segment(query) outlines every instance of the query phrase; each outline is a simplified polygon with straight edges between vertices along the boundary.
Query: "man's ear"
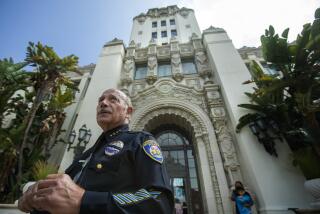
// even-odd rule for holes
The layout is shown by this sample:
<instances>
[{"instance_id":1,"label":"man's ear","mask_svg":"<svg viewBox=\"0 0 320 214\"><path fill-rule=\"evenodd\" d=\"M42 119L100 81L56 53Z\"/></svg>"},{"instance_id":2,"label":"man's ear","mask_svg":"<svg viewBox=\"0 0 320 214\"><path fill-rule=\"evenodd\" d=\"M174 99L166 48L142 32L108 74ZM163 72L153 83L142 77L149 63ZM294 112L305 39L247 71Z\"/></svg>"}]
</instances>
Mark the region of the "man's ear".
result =
<instances>
[{"instance_id":1,"label":"man's ear","mask_svg":"<svg viewBox=\"0 0 320 214\"><path fill-rule=\"evenodd\" d=\"M133 107L127 107L127 114L131 116L133 112Z\"/></svg>"}]
</instances>

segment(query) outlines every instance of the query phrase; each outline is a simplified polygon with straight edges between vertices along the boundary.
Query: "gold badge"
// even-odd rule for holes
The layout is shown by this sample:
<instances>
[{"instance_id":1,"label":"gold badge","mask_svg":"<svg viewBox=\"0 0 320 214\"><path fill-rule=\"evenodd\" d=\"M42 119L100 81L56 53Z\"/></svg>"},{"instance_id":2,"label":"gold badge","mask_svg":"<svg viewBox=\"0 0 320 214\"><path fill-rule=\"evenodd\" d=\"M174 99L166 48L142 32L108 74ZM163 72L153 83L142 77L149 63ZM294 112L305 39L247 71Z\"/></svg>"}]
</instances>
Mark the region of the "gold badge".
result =
<instances>
[{"instance_id":1,"label":"gold badge","mask_svg":"<svg viewBox=\"0 0 320 214\"><path fill-rule=\"evenodd\" d=\"M102 163L101 165L100 163L96 165L97 170L98 169L101 169L102 167Z\"/></svg>"}]
</instances>

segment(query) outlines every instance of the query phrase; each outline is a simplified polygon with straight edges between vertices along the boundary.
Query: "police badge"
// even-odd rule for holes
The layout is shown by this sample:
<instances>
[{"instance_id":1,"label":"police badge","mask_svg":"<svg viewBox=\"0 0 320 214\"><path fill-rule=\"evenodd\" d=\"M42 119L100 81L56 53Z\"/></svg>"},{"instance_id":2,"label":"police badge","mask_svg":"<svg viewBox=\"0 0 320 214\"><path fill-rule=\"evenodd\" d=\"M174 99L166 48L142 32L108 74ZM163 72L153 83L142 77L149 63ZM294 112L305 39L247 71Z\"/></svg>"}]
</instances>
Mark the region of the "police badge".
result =
<instances>
[{"instance_id":1,"label":"police badge","mask_svg":"<svg viewBox=\"0 0 320 214\"><path fill-rule=\"evenodd\" d=\"M152 159L161 164L162 164L163 160L162 152L161 151L157 142L153 140L148 140L143 143L143 149L148 156Z\"/></svg>"},{"instance_id":2,"label":"police badge","mask_svg":"<svg viewBox=\"0 0 320 214\"><path fill-rule=\"evenodd\" d=\"M116 154L120 152L122 149L124 145L125 144L121 141L114 141L110 143L105 147L104 151L105 153L105 155L111 156Z\"/></svg>"}]
</instances>

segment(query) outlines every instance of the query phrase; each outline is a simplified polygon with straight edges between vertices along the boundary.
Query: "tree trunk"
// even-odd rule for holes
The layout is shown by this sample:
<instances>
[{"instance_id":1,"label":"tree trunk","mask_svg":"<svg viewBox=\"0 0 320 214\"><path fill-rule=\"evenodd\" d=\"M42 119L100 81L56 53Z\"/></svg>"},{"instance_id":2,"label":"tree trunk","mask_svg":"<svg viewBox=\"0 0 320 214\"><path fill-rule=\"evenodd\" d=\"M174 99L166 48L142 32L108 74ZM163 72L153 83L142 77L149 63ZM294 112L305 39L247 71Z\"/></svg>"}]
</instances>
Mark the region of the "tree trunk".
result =
<instances>
[{"instance_id":1,"label":"tree trunk","mask_svg":"<svg viewBox=\"0 0 320 214\"><path fill-rule=\"evenodd\" d=\"M18 158L19 156L18 165L18 171L17 182L20 186L21 184L22 177L23 163L23 150L25 149L29 133L30 130L34 120L36 113L40 106L43 100L50 90L50 84L45 84L44 82L43 87L42 87L38 89L34 102L31 108L23 122L23 123L27 124L27 126L24 133L23 140L20 146L19 151Z\"/></svg>"}]
</instances>

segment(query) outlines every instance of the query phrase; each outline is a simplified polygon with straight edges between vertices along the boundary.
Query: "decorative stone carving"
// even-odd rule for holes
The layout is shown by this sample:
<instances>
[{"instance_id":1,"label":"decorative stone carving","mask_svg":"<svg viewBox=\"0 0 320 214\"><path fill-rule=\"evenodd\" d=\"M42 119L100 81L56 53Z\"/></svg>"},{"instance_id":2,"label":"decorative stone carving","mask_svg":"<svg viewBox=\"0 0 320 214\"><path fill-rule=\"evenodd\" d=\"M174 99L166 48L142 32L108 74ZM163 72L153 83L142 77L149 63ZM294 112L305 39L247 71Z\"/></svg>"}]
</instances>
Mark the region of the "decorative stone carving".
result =
<instances>
[{"instance_id":1,"label":"decorative stone carving","mask_svg":"<svg viewBox=\"0 0 320 214\"><path fill-rule=\"evenodd\" d=\"M150 86L147 92L143 91L132 98L133 105L138 104L144 106L152 102L156 101L160 99L172 98L176 100L182 100L193 104L198 106L206 112L207 108L203 97L203 93L187 86L180 84L179 85L170 78L163 78L158 80L154 85Z\"/></svg>"},{"instance_id":2,"label":"decorative stone carving","mask_svg":"<svg viewBox=\"0 0 320 214\"><path fill-rule=\"evenodd\" d=\"M187 18L189 14L189 10L185 8L182 8L180 11L180 15L185 18Z\"/></svg>"},{"instance_id":3,"label":"decorative stone carving","mask_svg":"<svg viewBox=\"0 0 320 214\"><path fill-rule=\"evenodd\" d=\"M134 58L130 58L126 59L123 65L123 70L121 76L121 80L122 90L123 90L128 93L128 88L130 84L131 84L133 80L133 76L135 68L135 63L133 59Z\"/></svg>"},{"instance_id":4,"label":"decorative stone carving","mask_svg":"<svg viewBox=\"0 0 320 214\"><path fill-rule=\"evenodd\" d=\"M224 117L225 115L225 111L223 107L217 107L215 108L211 108L211 112L214 118L215 117Z\"/></svg>"},{"instance_id":5,"label":"decorative stone carving","mask_svg":"<svg viewBox=\"0 0 320 214\"><path fill-rule=\"evenodd\" d=\"M201 51L203 52L204 49L202 43L202 39L198 37L195 33L193 33L191 39L193 46L193 47L196 52L200 52Z\"/></svg>"},{"instance_id":6,"label":"decorative stone carving","mask_svg":"<svg viewBox=\"0 0 320 214\"><path fill-rule=\"evenodd\" d=\"M192 44L188 43L186 44L182 44L178 45L180 46L180 54L183 56L193 56L193 49Z\"/></svg>"},{"instance_id":7,"label":"decorative stone carving","mask_svg":"<svg viewBox=\"0 0 320 214\"><path fill-rule=\"evenodd\" d=\"M209 84L205 86L207 101L208 99L208 107L211 113L210 117L215 128L215 132L217 137L218 143L223 160L224 167L228 173L229 182L233 183L237 180L242 179L240 170L239 165L240 167L237 157L233 143L233 139L231 134L228 128L227 123L226 113L222 102L221 97L218 86L213 84Z\"/></svg>"},{"instance_id":8,"label":"decorative stone carving","mask_svg":"<svg viewBox=\"0 0 320 214\"><path fill-rule=\"evenodd\" d=\"M157 50L157 54L158 58L162 58L162 59L166 58L170 58L170 47L166 46L160 46L162 47L158 47Z\"/></svg>"},{"instance_id":9,"label":"decorative stone carving","mask_svg":"<svg viewBox=\"0 0 320 214\"><path fill-rule=\"evenodd\" d=\"M148 59L148 71L147 75L146 80L150 86L151 85L157 80L157 60L156 56L150 56Z\"/></svg>"},{"instance_id":10,"label":"decorative stone carving","mask_svg":"<svg viewBox=\"0 0 320 214\"><path fill-rule=\"evenodd\" d=\"M211 79L210 78L212 74L212 73L209 67L208 60L206 54L202 51L200 51L195 54L196 56L196 63L199 75L205 80L205 84L208 84L213 83Z\"/></svg>"},{"instance_id":11,"label":"decorative stone carving","mask_svg":"<svg viewBox=\"0 0 320 214\"><path fill-rule=\"evenodd\" d=\"M104 46L104 47L111 46L121 45L122 44L123 46L123 40L119 40L118 38L115 38L109 42L107 42Z\"/></svg>"},{"instance_id":12,"label":"decorative stone carving","mask_svg":"<svg viewBox=\"0 0 320 214\"><path fill-rule=\"evenodd\" d=\"M143 24L145 22L146 18L145 14L143 13L140 14L140 15L136 17L139 23L139 24Z\"/></svg>"},{"instance_id":13,"label":"decorative stone carving","mask_svg":"<svg viewBox=\"0 0 320 214\"><path fill-rule=\"evenodd\" d=\"M175 53L171 55L171 62L173 78L177 81L180 82L183 78L181 63L180 53L179 55L179 53Z\"/></svg>"},{"instance_id":14,"label":"decorative stone carving","mask_svg":"<svg viewBox=\"0 0 320 214\"><path fill-rule=\"evenodd\" d=\"M204 71L209 69L207 56L206 55L203 51L199 51L201 52L198 52L195 54L196 56L197 67L199 72Z\"/></svg>"},{"instance_id":15,"label":"decorative stone carving","mask_svg":"<svg viewBox=\"0 0 320 214\"><path fill-rule=\"evenodd\" d=\"M129 78L130 76L128 75L132 74L135 66L134 60L132 59L127 59L124 63L124 72Z\"/></svg>"},{"instance_id":16,"label":"decorative stone carving","mask_svg":"<svg viewBox=\"0 0 320 214\"><path fill-rule=\"evenodd\" d=\"M141 49L137 49L135 52L135 60L138 61L143 61L145 60L146 62L148 55L148 48L145 48Z\"/></svg>"},{"instance_id":17,"label":"decorative stone carving","mask_svg":"<svg viewBox=\"0 0 320 214\"><path fill-rule=\"evenodd\" d=\"M211 26L202 32L205 34L208 33L221 33L226 31L222 28L219 28Z\"/></svg>"},{"instance_id":18,"label":"decorative stone carving","mask_svg":"<svg viewBox=\"0 0 320 214\"><path fill-rule=\"evenodd\" d=\"M148 58L148 69L152 71L154 71L157 65L157 58L154 56L152 56Z\"/></svg>"}]
</instances>

